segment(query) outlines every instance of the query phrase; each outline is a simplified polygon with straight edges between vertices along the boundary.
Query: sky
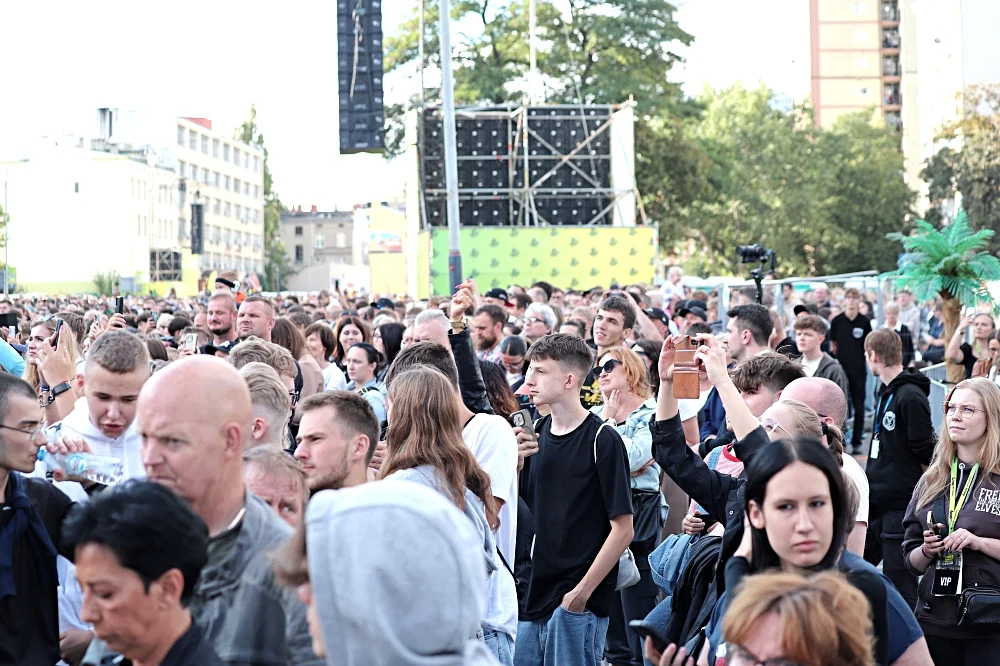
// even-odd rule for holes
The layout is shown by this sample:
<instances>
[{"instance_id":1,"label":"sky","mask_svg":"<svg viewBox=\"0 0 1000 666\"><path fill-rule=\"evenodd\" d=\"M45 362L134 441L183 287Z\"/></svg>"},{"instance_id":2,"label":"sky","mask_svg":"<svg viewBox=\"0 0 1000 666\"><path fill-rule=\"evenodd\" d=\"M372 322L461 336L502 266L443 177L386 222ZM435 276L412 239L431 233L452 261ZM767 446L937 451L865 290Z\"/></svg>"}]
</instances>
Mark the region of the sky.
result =
<instances>
[{"instance_id":1,"label":"sky","mask_svg":"<svg viewBox=\"0 0 1000 666\"><path fill-rule=\"evenodd\" d=\"M154 0L143 2L113 0L97 3L57 0L53 2L0 2L0 63L0 150L27 138L68 134L91 137L96 131L96 108L106 107L210 118L215 129L227 134L246 118L251 104L256 104L258 124L264 135L277 190L286 206L318 206L322 211L403 195L408 163L387 163L378 155L339 155L336 56L336 2L295 0L276 3L257 0ZM719 88L741 79L753 86L759 79L792 96L808 82L807 48L808 44L807 0L690 0L680 3L679 24L697 37L694 45L682 51L689 61L671 77L683 83L688 94L698 94L706 83ZM383 23L388 35L410 11L411 0L383 0ZM414 82L395 81L402 89Z\"/></svg>"}]
</instances>

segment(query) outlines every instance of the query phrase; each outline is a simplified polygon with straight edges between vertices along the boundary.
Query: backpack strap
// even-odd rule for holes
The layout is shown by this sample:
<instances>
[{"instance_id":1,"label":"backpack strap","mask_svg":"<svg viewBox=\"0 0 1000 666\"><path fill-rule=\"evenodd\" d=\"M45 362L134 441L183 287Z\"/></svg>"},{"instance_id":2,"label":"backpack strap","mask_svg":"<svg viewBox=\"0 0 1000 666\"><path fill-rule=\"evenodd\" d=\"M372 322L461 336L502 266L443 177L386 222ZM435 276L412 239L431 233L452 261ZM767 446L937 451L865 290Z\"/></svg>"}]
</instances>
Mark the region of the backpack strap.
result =
<instances>
[{"instance_id":1,"label":"backpack strap","mask_svg":"<svg viewBox=\"0 0 1000 666\"><path fill-rule=\"evenodd\" d=\"M593 451L594 455L595 465L596 467L597 461L597 444L600 434L604 427L610 425L606 422L602 422L596 434L595 433L595 438L593 446Z\"/></svg>"}]
</instances>

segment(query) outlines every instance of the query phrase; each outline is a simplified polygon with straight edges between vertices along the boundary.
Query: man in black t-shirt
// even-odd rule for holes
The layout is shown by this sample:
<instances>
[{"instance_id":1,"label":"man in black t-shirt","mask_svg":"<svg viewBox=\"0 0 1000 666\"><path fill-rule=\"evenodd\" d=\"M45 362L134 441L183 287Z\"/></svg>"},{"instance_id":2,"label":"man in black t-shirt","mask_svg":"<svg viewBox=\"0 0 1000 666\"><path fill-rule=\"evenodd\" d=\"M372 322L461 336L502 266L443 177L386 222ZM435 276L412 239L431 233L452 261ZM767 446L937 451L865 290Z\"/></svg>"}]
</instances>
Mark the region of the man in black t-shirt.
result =
<instances>
[{"instance_id":1,"label":"man in black t-shirt","mask_svg":"<svg viewBox=\"0 0 1000 666\"><path fill-rule=\"evenodd\" d=\"M862 438L864 427L864 409L867 373L864 344L864 340L872 330L869 319L860 313L860 293L856 288L846 290L844 298L844 311L832 319L830 331L831 349L843 368L848 379L850 404L853 408L853 425L851 445L854 453L862 453Z\"/></svg>"},{"instance_id":2,"label":"man in black t-shirt","mask_svg":"<svg viewBox=\"0 0 1000 666\"><path fill-rule=\"evenodd\" d=\"M34 469L38 451L47 441L41 431L40 412L35 392L26 381L5 373L0 374L0 467L0 561L7 565L0 568L0 664L55 664L60 658L57 594L58 579L56 557L60 544L62 522L72 506L71 500L47 480L27 477Z\"/></svg>"},{"instance_id":3,"label":"man in black t-shirt","mask_svg":"<svg viewBox=\"0 0 1000 666\"><path fill-rule=\"evenodd\" d=\"M619 558L633 538L629 466L624 445L616 429L585 409L580 402L580 386L592 363L591 351L579 337L563 334L544 336L529 349L525 384L536 404L547 404L552 414L538 422L538 442L524 464L520 493L531 511L535 529L534 554L527 598L518 628L514 662L516 666L554 666L601 663L610 609L614 601ZM518 427L519 444L532 438Z\"/></svg>"}]
</instances>

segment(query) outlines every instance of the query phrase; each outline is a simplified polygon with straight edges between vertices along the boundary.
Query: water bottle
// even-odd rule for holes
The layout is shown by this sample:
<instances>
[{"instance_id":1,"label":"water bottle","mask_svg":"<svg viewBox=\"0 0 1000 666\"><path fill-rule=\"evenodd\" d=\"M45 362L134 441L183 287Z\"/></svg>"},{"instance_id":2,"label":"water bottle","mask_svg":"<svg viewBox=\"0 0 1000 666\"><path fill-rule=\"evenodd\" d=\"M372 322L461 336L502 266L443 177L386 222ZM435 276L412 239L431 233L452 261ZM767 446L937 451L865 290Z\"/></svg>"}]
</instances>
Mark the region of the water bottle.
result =
<instances>
[{"instance_id":1,"label":"water bottle","mask_svg":"<svg viewBox=\"0 0 1000 666\"><path fill-rule=\"evenodd\" d=\"M59 453L51 453L43 446L37 453L38 460L44 462L50 471L59 469L74 477L84 478L99 484L110 485L118 483L123 475L123 463L121 459L80 452L63 454ZM47 440L51 443L58 441L60 430L60 423L46 429L45 433Z\"/></svg>"}]
</instances>

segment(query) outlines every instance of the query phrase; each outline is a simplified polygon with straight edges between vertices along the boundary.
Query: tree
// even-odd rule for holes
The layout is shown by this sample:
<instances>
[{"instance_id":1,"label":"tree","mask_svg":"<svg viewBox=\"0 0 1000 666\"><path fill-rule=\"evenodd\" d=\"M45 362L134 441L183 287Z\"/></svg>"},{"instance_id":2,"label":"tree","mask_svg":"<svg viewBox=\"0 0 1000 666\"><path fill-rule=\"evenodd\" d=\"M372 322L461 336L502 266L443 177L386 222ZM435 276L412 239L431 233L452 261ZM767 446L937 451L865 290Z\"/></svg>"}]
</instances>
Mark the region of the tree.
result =
<instances>
[{"instance_id":1,"label":"tree","mask_svg":"<svg viewBox=\"0 0 1000 666\"><path fill-rule=\"evenodd\" d=\"M112 270L107 273L99 272L95 274L93 281L96 293L100 296L112 296L115 287L121 279L117 272Z\"/></svg>"},{"instance_id":2,"label":"tree","mask_svg":"<svg viewBox=\"0 0 1000 666\"><path fill-rule=\"evenodd\" d=\"M942 313L945 325L945 339L951 339L960 322L963 306L997 305L986 287L986 282L1000 280L1000 260L985 251L995 232L991 230L973 230L965 212L960 212L954 222L939 229L924 220L918 220L912 233L908 236L898 233L889 234L888 238L901 244L910 257L903 267L884 276L897 278L900 287L909 287L919 301L939 296L942 300ZM949 361L947 366L948 380L955 383L964 379L964 368Z\"/></svg>"},{"instance_id":3,"label":"tree","mask_svg":"<svg viewBox=\"0 0 1000 666\"><path fill-rule=\"evenodd\" d=\"M952 145L945 146L928 161L921 175L928 183L932 207L928 212L928 217L939 221L947 217L946 202L961 194L963 208L967 213L971 226L976 229L1000 229L1000 84L971 85L964 93L962 118L944 127L938 138L950 141ZM1000 250L1000 239L992 238L989 249L994 252Z\"/></svg>"},{"instance_id":4,"label":"tree","mask_svg":"<svg viewBox=\"0 0 1000 666\"><path fill-rule=\"evenodd\" d=\"M285 280L295 272L291 267L285 246L281 239L280 228L280 215L286 211L273 187L273 180L268 163L268 152L264 142L264 135L257 129L255 105L251 105L249 117L235 131L234 138L245 143L258 146L263 153L264 237L264 255L265 285L273 291L279 291L285 288Z\"/></svg>"}]
</instances>

